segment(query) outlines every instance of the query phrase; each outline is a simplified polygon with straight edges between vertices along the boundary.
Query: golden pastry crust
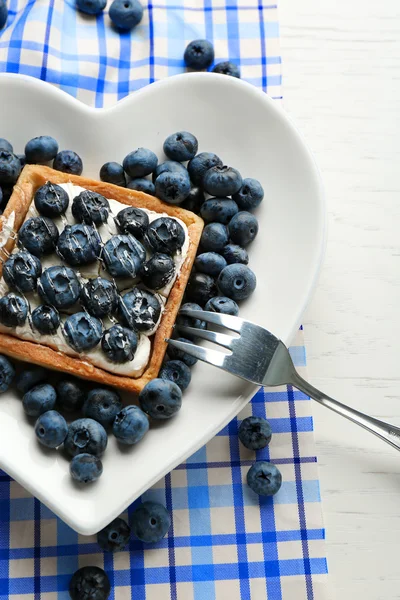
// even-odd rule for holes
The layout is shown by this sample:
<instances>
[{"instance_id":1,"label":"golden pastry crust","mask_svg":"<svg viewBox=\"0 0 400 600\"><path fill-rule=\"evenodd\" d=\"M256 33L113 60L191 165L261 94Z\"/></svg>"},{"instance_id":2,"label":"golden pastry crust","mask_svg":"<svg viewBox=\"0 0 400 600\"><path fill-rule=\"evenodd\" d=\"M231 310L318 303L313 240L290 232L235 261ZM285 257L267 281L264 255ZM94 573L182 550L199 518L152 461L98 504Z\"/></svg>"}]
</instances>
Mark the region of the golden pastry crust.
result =
<instances>
[{"instance_id":1,"label":"golden pastry crust","mask_svg":"<svg viewBox=\"0 0 400 600\"><path fill-rule=\"evenodd\" d=\"M10 214L15 213L14 231L18 231L24 221L34 194L38 188L48 181L55 183L71 183L99 193L108 198L116 200L124 204L167 214L180 219L186 224L189 234L189 249L179 275L170 292L160 324L155 335L151 338L152 348L148 365L141 377L135 378L113 374L78 358L72 357L47 346L23 340L8 334L0 333L0 352L13 358L71 374L75 376L138 393L149 381L157 376L166 351L167 345L164 340L170 336L182 299L195 257L204 224L201 218L194 214L181 208L166 204L156 198L144 193L110 184L56 171L48 167L28 165L24 168L14 189L5 211L0 218L0 233ZM9 253L15 245L14 239L9 239L5 247ZM2 273L2 263L0 263L0 277Z\"/></svg>"}]
</instances>

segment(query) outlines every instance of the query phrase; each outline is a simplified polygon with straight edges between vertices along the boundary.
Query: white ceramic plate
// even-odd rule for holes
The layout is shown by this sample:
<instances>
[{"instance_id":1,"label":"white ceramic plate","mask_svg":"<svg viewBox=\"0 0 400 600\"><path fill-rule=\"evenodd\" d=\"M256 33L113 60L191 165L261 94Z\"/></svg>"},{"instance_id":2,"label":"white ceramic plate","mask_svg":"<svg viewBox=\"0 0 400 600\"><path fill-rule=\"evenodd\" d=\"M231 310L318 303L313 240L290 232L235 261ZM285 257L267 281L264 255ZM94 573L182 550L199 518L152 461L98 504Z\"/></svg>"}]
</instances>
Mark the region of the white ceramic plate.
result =
<instances>
[{"instance_id":1,"label":"white ceramic plate","mask_svg":"<svg viewBox=\"0 0 400 600\"><path fill-rule=\"evenodd\" d=\"M215 151L225 162L239 169L243 176L259 178L267 195L257 214L260 222L259 235L249 250L251 267L256 273L258 281L256 292L241 308L241 316L269 328L286 342L290 342L312 292L321 263L324 248L325 212L320 177L312 157L299 133L278 104L253 87L235 78L206 73L176 76L149 86L125 99L110 109L98 110L90 108L48 84L23 76L0 74L0 135L12 141L16 152L22 152L27 140L40 134L51 134L58 140L61 149L74 149L84 158L84 175L97 178L100 166L108 160L121 161L128 152L140 146L149 147L162 157L162 142L173 131L188 130L198 137L200 151ZM46 452L37 444L32 426L24 416L20 399L12 392L0 396L0 466L78 532L89 535L99 531L148 488L203 445L234 417L253 395L257 387L199 363L193 370L192 382L184 397L183 407L177 417L152 429L140 444L128 451L121 452L111 435L104 459L104 474L99 482L82 490L74 486L68 472L68 462L60 452Z\"/></svg>"}]
</instances>

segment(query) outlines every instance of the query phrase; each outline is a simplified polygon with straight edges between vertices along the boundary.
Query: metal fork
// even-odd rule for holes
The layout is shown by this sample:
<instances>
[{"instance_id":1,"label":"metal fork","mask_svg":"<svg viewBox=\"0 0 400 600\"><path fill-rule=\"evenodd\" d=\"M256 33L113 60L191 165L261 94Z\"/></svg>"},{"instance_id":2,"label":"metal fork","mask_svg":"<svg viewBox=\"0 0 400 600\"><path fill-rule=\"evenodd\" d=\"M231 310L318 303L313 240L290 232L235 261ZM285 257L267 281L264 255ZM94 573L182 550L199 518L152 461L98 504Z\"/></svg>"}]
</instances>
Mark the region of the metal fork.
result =
<instances>
[{"instance_id":1,"label":"metal fork","mask_svg":"<svg viewBox=\"0 0 400 600\"><path fill-rule=\"evenodd\" d=\"M173 339L165 339L170 345L192 356L248 381L266 386L292 385L324 406L357 424L380 438L400 451L400 428L366 415L325 395L305 380L297 373L287 347L279 339L266 329L238 317L203 311L188 309L181 309L180 314L231 330L240 335L235 337L227 334L183 325L176 325L181 333L212 342L229 350L229 354Z\"/></svg>"}]
</instances>

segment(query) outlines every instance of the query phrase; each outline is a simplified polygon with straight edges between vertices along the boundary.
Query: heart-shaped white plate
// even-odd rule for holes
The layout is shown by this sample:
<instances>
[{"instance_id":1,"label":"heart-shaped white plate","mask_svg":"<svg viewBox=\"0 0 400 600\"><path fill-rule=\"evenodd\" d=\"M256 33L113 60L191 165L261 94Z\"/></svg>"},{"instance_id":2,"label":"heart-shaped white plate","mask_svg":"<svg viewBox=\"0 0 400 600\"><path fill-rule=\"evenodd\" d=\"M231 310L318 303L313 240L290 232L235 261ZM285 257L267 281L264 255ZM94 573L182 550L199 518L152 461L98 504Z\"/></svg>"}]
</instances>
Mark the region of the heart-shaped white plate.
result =
<instances>
[{"instance_id":1,"label":"heart-shaped white plate","mask_svg":"<svg viewBox=\"0 0 400 600\"><path fill-rule=\"evenodd\" d=\"M238 79L214 74L180 75L151 85L123 100L112 108L100 110L90 108L50 85L28 77L0 74L0 136L11 140L17 152L23 152L25 142L36 135L51 134L58 140L61 149L74 149L84 160L84 175L97 178L100 166L108 160L121 161L128 152L140 146L151 148L162 158L162 144L167 135L178 130L189 130L198 137L200 151L215 151L226 163L238 168L245 177L255 177L261 181L266 192L265 199L257 213L260 223L259 235L249 249L251 266L257 275L258 285L255 293L241 308L241 316L267 327L286 342L291 342L316 281L324 250L325 214L321 181L311 154L294 126L280 107L263 93ZM104 474L97 484L79 490L71 481L68 462L61 452L46 452L37 444L32 426L23 413L21 401L13 391L0 396L0 466L78 532L89 535L99 531L149 487L202 446L233 418L255 393L256 387L204 364L197 364L193 370L192 384L185 393L183 406L178 416L153 428L142 442L128 451L121 451L111 435L104 459Z\"/></svg>"}]
</instances>

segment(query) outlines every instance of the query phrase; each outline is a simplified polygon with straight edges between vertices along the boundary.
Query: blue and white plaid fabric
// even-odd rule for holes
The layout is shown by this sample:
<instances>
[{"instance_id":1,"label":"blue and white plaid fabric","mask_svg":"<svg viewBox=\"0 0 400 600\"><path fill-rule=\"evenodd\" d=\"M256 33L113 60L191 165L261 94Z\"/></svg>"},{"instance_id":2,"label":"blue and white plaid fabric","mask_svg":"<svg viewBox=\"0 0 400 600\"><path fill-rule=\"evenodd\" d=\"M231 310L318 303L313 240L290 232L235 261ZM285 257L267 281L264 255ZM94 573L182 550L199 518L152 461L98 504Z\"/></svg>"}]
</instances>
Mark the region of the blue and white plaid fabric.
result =
<instances>
[{"instance_id":1,"label":"blue and white plaid fabric","mask_svg":"<svg viewBox=\"0 0 400 600\"><path fill-rule=\"evenodd\" d=\"M145 494L145 499L155 499L165 504L172 513L172 526L167 538L155 546L145 548L138 541L132 541L128 550L112 555L100 552L95 539L79 536L0 470L0 599L17 598L24 600L67 600L69 579L74 571L83 565L94 564L105 568L113 585L111 600L323 600L327 598L325 549L310 402L303 394L290 388L277 388L272 391L260 390L238 419L251 414L266 416L271 422L274 434L270 447L258 453L257 458L271 459L282 470L284 483L275 498L259 498L244 483L247 471L255 456L239 444L237 436L238 420L234 420L209 443ZM9 0L10 13L7 28L0 33L0 70L31 75L49 81L88 104L100 107L111 105L131 92L158 79L182 72L184 47L191 39L206 37L214 43L217 61L231 59L241 66L243 78L266 91L274 98L280 99L281 67L276 6L253 0L163 0L147 4L143 21L133 33L120 35L112 29L107 13L94 19L76 13L73 0ZM301 372L306 363L301 330L291 353Z\"/></svg>"}]
</instances>

